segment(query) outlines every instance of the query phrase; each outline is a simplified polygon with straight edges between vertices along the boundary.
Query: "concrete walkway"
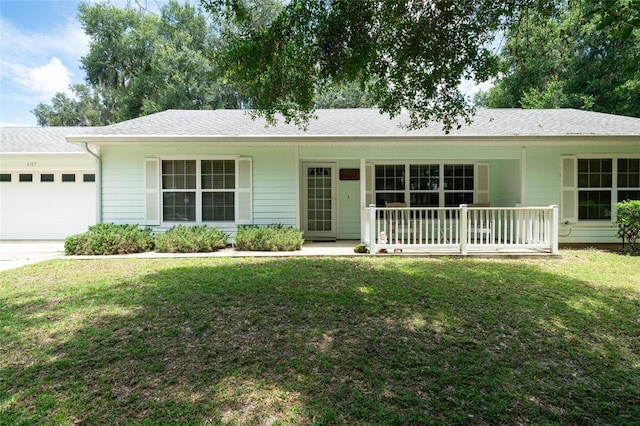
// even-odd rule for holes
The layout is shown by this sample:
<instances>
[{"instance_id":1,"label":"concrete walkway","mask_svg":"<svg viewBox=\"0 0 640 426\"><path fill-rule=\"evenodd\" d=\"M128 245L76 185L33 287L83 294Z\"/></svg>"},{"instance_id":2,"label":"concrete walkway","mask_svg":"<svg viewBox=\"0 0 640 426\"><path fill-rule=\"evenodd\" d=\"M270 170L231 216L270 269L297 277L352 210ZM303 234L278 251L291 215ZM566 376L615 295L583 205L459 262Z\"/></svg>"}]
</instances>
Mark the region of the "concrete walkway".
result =
<instances>
[{"instance_id":1,"label":"concrete walkway","mask_svg":"<svg viewBox=\"0 0 640 426\"><path fill-rule=\"evenodd\" d=\"M334 242L305 242L301 250L282 252L260 252L238 251L233 248L229 248L211 253L165 253L149 252L126 255L98 256L64 256L64 241L0 241L0 271L7 270L34 263L57 258L79 259L118 258L187 258L210 257L299 257L336 256L363 256L363 254L356 254L353 249L361 242L356 240L342 240ZM485 252L469 253L469 257L510 257L514 258L543 256L557 257L546 252L528 251L529 252L500 250ZM461 256L459 252L450 250L443 250L415 251L406 250L397 253L391 252L379 256L429 257L440 256Z\"/></svg>"},{"instance_id":2,"label":"concrete walkway","mask_svg":"<svg viewBox=\"0 0 640 426\"><path fill-rule=\"evenodd\" d=\"M360 241L343 240L336 242L305 242L301 250L289 252L244 252L229 248L211 253L162 253L150 252L127 255L101 256L64 256L64 241L0 241L0 271L8 270L22 266L56 258L76 258L85 259L108 258L120 258L137 257L142 258L199 257L282 257L305 256L355 256L354 248Z\"/></svg>"},{"instance_id":3,"label":"concrete walkway","mask_svg":"<svg viewBox=\"0 0 640 426\"><path fill-rule=\"evenodd\" d=\"M0 241L0 271L8 270L29 264L64 256L64 241Z\"/></svg>"}]
</instances>

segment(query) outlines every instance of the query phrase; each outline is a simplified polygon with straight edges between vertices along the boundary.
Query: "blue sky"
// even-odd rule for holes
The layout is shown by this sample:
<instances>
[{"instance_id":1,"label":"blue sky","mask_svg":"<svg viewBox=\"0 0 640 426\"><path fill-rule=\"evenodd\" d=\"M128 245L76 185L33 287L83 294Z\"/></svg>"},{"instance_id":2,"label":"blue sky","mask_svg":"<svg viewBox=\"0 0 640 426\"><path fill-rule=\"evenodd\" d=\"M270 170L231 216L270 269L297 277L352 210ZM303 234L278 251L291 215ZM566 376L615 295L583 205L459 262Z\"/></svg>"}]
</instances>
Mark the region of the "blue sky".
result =
<instances>
[{"instance_id":1,"label":"blue sky","mask_svg":"<svg viewBox=\"0 0 640 426\"><path fill-rule=\"evenodd\" d=\"M84 72L80 67L80 58L88 53L89 39L84 33L77 19L77 9L81 1L75 0L0 0L0 126L33 126L37 124L35 117L31 112L40 102L49 103L56 92L70 93L68 89L69 85L84 82ZM150 8L156 8L167 0L138 0ZM478 87L468 81L463 84L463 91L469 93L477 91ZM122 6L126 5L126 0L112 0L111 4Z\"/></svg>"},{"instance_id":2,"label":"blue sky","mask_svg":"<svg viewBox=\"0 0 640 426\"><path fill-rule=\"evenodd\" d=\"M76 15L80 0L0 0L0 126L32 126L37 125L35 117L31 112L40 102L49 103L56 92L71 93L68 89L70 84L82 83L84 79L84 72L80 67L80 58L88 53L89 39L84 33ZM153 10L168 0L137 0L142 4ZM127 0L110 0L111 4L122 7L127 4ZM84 0L90 3L98 0Z\"/></svg>"},{"instance_id":3,"label":"blue sky","mask_svg":"<svg viewBox=\"0 0 640 426\"><path fill-rule=\"evenodd\" d=\"M76 18L77 10L80 1L72 0L50 0L46 1L24 0L0 0L0 125L37 125L35 117L30 111L41 102L49 103L55 92L68 92L68 85L82 82L84 73L80 68L80 58L88 52L88 40Z\"/></svg>"}]
</instances>

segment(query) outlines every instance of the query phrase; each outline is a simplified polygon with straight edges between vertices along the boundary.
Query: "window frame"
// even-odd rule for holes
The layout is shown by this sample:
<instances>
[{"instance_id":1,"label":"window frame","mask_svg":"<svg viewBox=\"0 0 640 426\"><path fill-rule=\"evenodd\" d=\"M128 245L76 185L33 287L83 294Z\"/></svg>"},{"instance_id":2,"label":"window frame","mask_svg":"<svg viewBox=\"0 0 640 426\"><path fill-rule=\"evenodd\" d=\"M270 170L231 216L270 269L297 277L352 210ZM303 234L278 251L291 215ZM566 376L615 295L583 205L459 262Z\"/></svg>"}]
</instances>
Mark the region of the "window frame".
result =
<instances>
[{"instance_id":1,"label":"window frame","mask_svg":"<svg viewBox=\"0 0 640 426\"><path fill-rule=\"evenodd\" d=\"M577 222L584 225L592 225L597 226L606 223L613 223L616 219L616 205L618 202L618 191L640 191L640 187L627 187L621 188L618 184L618 164L620 159L635 160L640 161L640 155L634 154L609 154L605 155L601 154L589 154L587 155L575 155L576 161L574 178L575 180L575 188L576 210L575 214ZM579 164L580 160L611 160L612 166L611 170L612 178L611 187L604 187L600 188L590 187L580 187L579 178ZM592 192L594 191L609 191L611 196L610 214L608 218L602 219L581 219L579 201L581 192Z\"/></svg>"},{"instance_id":2,"label":"window frame","mask_svg":"<svg viewBox=\"0 0 640 426\"><path fill-rule=\"evenodd\" d=\"M453 205L447 205L446 200L448 195L461 193L471 194L473 202L478 198L477 179L477 166L484 163L469 161L400 161L388 161L371 163L372 167L373 180L372 185L372 201L379 207L385 207L378 203L379 194L403 194L405 203L407 207L426 208L435 208L458 207L459 204ZM377 189L377 166L404 166L404 189ZM472 189L447 189L444 181L449 178L455 179L457 176L445 176L445 168L449 166L466 166L472 168L473 178ZM434 190L428 189L412 189L412 178L420 178L420 176L411 176L411 166L438 167L438 188ZM411 204L411 198L412 194L437 194L438 198L438 206L417 206Z\"/></svg>"},{"instance_id":3,"label":"window frame","mask_svg":"<svg viewBox=\"0 0 640 426\"><path fill-rule=\"evenodd\" d=\"M239 162L243 157L236 155L208 156L199 156L166 156L158 157L159 163L159 222L161 227L180 225L204 225L220 227L225 227L234 226L241 222L239 218L239 208L240 176L240 169ZM196 165L195 178L195 188L173 189L165 189L163 185L162 172L164 161L195 161ZM234 188L218 189L210 189L202 187L202 161L234 161ZM165 220L164 207L164 194L170 192L190 192L195 193L195 220L181 221ZM233 220L219 221L207 221L203 220L203 194L208 193L224 193L234 193L234 209Z\"/></svg>"}]
</instances>

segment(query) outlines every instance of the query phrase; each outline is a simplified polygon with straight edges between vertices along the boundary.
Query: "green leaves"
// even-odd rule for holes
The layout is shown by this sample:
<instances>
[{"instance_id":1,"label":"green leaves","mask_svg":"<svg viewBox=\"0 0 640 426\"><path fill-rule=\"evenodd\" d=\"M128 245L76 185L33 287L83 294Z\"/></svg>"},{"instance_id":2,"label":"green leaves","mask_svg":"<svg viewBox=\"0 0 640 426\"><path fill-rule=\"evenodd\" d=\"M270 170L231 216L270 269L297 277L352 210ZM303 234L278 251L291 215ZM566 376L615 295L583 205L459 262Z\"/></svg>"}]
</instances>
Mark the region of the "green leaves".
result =
<instances>
[{"instance_id":1,"label":"green leaves","mask_svg":"<svg viewBox=\"0 0 640 426\"><path fill-rule=\"evenodd\" d=\"M640 116L640 94L635 83L640 80L640 70L637 65L640 58L640 39L637 28L630 24L639 7L632 8L633 3L620 0L602 2L589 0L581 4L569 3L558 11L557 16L549 18L544 14L532 13L526 26L514 27L507 32L507 41L502 53L503 75L487 95L483 95L483 104L490 107L559 108L578 108L623 115Z\"/></svg>"},{"instance_id":2,"label":"green leaves","mask_svg":"<svg viewBox=\"0 0 640 426\"><path fill-rule=\"evenodd\" d=\"M495 74L497 62L489 50L482 47L489 44L506 10L504 4L487 1L439 1L424 5L408 1L342 0L299 0L287 3L276 19L258 31L247 32L230 37L227 49L222 56L229 78L235 81L254 102L253 106L270 120L278 113L284 114L285 121L304 122L312 115L316 95L325 91L327 86L356 83L362 87L369 85L372 103L393 116L405 109L411 111L411 127L425 126L431 119L440 120L448 130L458 121L469 116L472 111L459 89L462 77L479 76L485 78ZM243 3L228 1L203 1L209 9L218 13L234 12L239 21L243 15Z\"/></svg>"}]
</instances>

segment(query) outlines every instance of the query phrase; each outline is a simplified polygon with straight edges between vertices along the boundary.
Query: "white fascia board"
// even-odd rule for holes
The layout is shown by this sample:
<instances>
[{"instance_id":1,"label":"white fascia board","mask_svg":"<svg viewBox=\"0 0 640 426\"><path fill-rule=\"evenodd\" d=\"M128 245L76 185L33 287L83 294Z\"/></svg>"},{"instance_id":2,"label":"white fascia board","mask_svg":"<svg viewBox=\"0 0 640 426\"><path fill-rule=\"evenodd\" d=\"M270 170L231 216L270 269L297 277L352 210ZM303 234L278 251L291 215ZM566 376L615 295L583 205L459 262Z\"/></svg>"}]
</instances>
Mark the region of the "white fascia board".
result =
<instances>
[{"instance_id":1,"label":"white fascia board","mask_svg":"<svg viewBox=\"0 0 640 426\"><path fill-rule=\"evenodd\" d=\"M414 145L429 146L469 145L476 146L536 146L581 145L585 146L606 144L625 145L640 145L640 135L603 135L517 136L453 136L449 135L437 136L373 136L351 135L284 135L276 136L254 135L224 135L220 136L203 135L74 135L66 137L67 142L75 144L88 143L95 146L102 145L116 146L126 144L134 144L168 146L178 144L200 145L225 144L260 146L304 145L323 146L364 146L380 144L393 144L399 146L410 146Z\"/></svg>"}]
</instances>

